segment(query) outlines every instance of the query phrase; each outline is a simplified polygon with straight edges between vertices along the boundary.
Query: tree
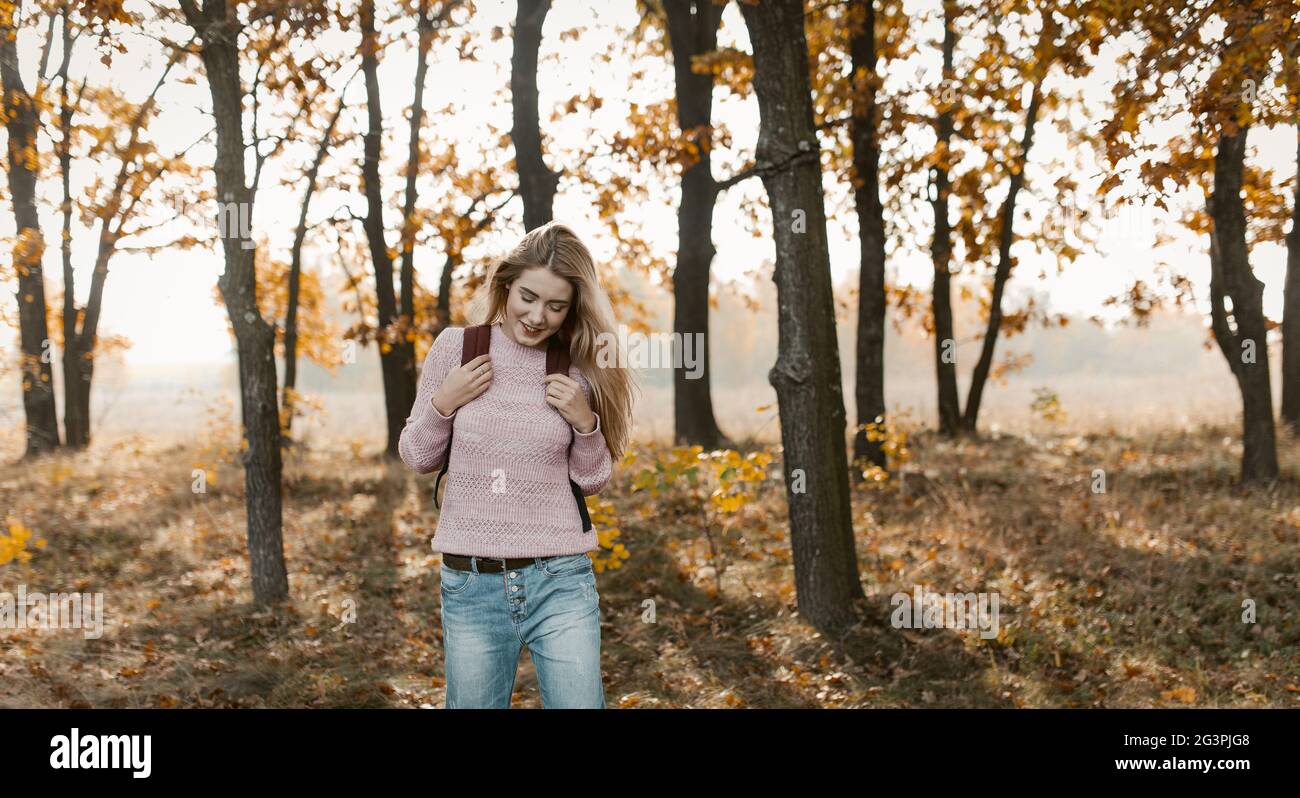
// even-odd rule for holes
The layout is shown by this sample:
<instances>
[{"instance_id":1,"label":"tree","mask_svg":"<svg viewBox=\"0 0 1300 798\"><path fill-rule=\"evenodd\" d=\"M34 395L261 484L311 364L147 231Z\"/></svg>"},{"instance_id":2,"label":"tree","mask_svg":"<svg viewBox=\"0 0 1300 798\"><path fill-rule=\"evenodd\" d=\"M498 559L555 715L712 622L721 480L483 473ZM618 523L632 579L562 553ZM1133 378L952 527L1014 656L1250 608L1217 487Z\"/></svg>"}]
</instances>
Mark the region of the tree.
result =
<instances>
[{"instance_id":1,"label":"tree","mask_svg":"<svg viewBox=\"0 0 1300 798\"><path fill-rule=\"evenodd\" d=\"M1264 84L1299 10L1265 1L1185 0L1166 6L1152 7L1130 0L1124 8L1097 21L1097 28L1135 30L1141 37L1141 47L1127 59L1130 70L1115 84L1114 114L1102 129L1111 166L1125 159L1139 160L1142 184L1155 194L1170 184L1184 188L1195 180L1205 196L1204 211L1187 214L1186 223L1209 234L1210 284L1210 325L1214 340L1228 363L1242 396L1242 482L1269 482L1278 475L1267 340L1268 321L1263 312L1263 284L1251 270L1248 238L1252 236L1244 195L1248 195L1261 221L1277 203L1262 201L1260 172L1245 166L1246 142L1251 125L1276 118L1277 104L1255 103L1257 91ZM1185 112L1191 116L1194 130L1167 142L1168 157L1153 158L1138 136L1139 121L1168 119ZM1102 193L1115 187L1120 179L1117 173L1103 182Z\"/></svg>"},{"instance_id":2,"label":"tree","mask_svg":"<svg viewBox=\"0 0 1300 798\"><path fill-rule=\"evenodd\" d=\"M934 230L931 248L931 255L934 271L932 294L932 306L940 430L946 435L955 435L959 432L960 416L956 379L955 340L951 303L951 271L952 247L949 208L951 149L957 92L952 88L954 59L957 37L955 28L957 15L957 0L943 0L943 19L942 65L946 96L936 102L939 112L935 123L937 138L935 162L931 169L931 205L934 217Z\"/></svg>"},{"instance_id":3,"label":"tree","mask_svg":"<svg viewBox=\"0 0 1300 798\"><path fill-rule=\"evenodd\" d=\"M681 173L681 200L678 207L678 241L677 264L673 271L674 313L673 332L685 342L701 334L704 350L696 353L701 366L693 379L685 369L674 368L674 438L677 443L699 444L710 450L721 446L725 439L717 424L713 409L709 369L710 337L708 333L710 269L716 251L712 241L712 214L718 191L711 167L713 75L707 67L697 72L692 59L715 52L723 7L712 0L661 0L672 52L676 98L677 121L692 157Z\"/></svg>"},{"instance_id":4,"label":"tree","mask_svg":"<svg viewBox=\"0 0 1300 798\"><path fill-rule=\"evenodd\" d=\"M377 338L383 377L387 424L386 456L397 460L397 445L415 399L416 374L415 353L415 241L423 221L417 213L417 178L423 169L420 133L424 121L423 100L428 57L436 28L449 19L452 11L461 5L459 0L444 0L437 15L431 14L429 0L416 0L417 56L413 102L409 129L403 218L397 254L400 258L400 298L393 288L394 254L385 241L384 200L380 172L383 120L378 77L380 43L376 29L374 0L363 0L359 8L362 38L362 69L365 77L368 128L364 136L364 155L361 172L367 211L362 221L374 270L378 316Z\"/></svg>"},{"instance_id":5,"label":"tree","mask_svg":"<svg viewBox=\"0 0 1300 798\"><path fill-rule=\"evenodd\" d=\"M1243 456L1241 477L1246 481L1273 480L1278 472L1267 344L1267 330L1263 310L1263 284L1250 269L1246 233L1246 219L1241 197L1243 165L1248 127L1243 125L1232 133L1220 132L1215 153L1213 190L1207 198L1207 210L1212 220L1211 243L1211 289L1212 327L1215 337L1237 380L1243 401ZM1236 323L1230 325L1225 300L1231 301L1231 314Z\"/></svg>"},{"instance_id":6,"label":"tree","mask_svg":"<svg viewBox=\"0 0 1300 798\"><path fill-rule=\"evenodd\" d=\"M1015 65L1014 73L1019 81L1011 84L1011 90L997 98L1004 107L1019 105L1015 100L1027 89L1030 97L1024 105L1021 140L1006 155L1002 171L1006 172L1008 187L992 232L997 240L996 265L993 277L987 319L979 357L973 371L961 420L963 433L976 433L984 389L992 371L995 348L1005 320L1003 305L1005 290L1015 264L1011 251L1016 238L1014 230L1018 199L1026 183L1026 173L1041 111L1059 104L1059 92L1047 97L1044 84L1053 68L1060 65L1067 74L1083 75L1088 67L1083 56L1086 30L1073 23L1079 12L1075 4L1058 0L1036 0L1027 4L1020 15L1022 21L1036 18L1039 29L1036 43L1026 51L1006 47L1006 41L1002 36L993 37L990 43L1004 67ZM1066 177L1056 185L1059 190L1073 183ZM1068 259L1069 251L1062 247L1057 250L1063 259Z\"/></svg>"},{"instance_id":7,"label":"tree","mask_svg":"<svg viewBox=\"0 0 1300 798\"><path fill-rule=\"evenodd\" d=\"M326 125L311 165L305 175L305 188L291 251L287 290L287 302L284 330L284 372L281 409L283 435L289 439L295 414L295 402L299 329L298 316L302 279L302 255L308 229L308 211L317 186L320 170L330 148L334 143L332 139L337 124L345 106L343 98L357 71L340 90L338 104Z\"/></svg>"},{"instance_id":8,"label":"tree","mask_svg":"<svg viewBox=\"0 0 1300 798\"><path fill-rule=\"evenodd\" d=\"M249 23L242 22L228 0L186 0L178 0L186 22L195 32L211 95L217 138L217 151L214 166L219 211L218 226L227 266L217 281L236 337L240 386L248 544L254 601L259 604L277 603L289 595L282 543L282 459L274 352L275 330L261 315L257 302L254 250L244 225L230 224L231 216L250 219L264 155L258 150L253 186L246 181L243 109L246 95L240 74L240 34L247 34ZM247 4L253 20L265 22L272 32L283 26L300 33L309 33L323 23L327 14L320 5ZM252 134L259 135L256 122Z\"/></svg>"},{"instance_id":9,"label":"tree","mask_svg":"<svg viewBox=\"0 0 1300 798\"><path fill-rule=\"evenodd\" d=\"M1074 145L1086 144L1086 137L1068 125L1068 118L1046 119L1048 111L1078 107L1062 88L1044 89L1044 82L1058 69L1067 75L1082 75L1088 67L1071 38L1080 27L1069 21L1077 4L1056 0L958 5L955 0L943 4L944 37L941 43L941 78L936 88L923 85L920 69L911 84L922 89L882 93L880 83L899 70L918 44L907 41L911 19L893 2L849 4L847 54L854 64L851 82L839 78L835 51L842 47L830 33L817 77L821 127L835 129L846 119L850 124L851 177L861 250L857 379L859 413L854 458L884 466L882 453L863 427L883 418L883 324L889 297L896 297L903 312L910 316L917 293L885 284L886 240L895 239L895 251L911 242L921 248L924 237L906 221L919 215L910 181L925 175L921 186L934 223L927 242L934 273L927 327L934 334L941 431L951 435L974 432L987 379L1012 365L997 366L993 360L999 335L1020 332L1031 317L1053 322L1031 302L1011 314L1003 308L1005 291L1015 265L1012 246L1021 240L1052 253L1060 266L1071 261L1082 251L1064 242L1063 230L1014 231L1016 217L1030 222L1030 214L1017 203L1027 184L1032 145L1039 122L1056 121ZM964 412L956 388L958 340L952 310L952 279L964 264L992 266L986 295L979 298L986 317L980 348ZM847 157L843 138L832 152L833 165ZM1064 192L1075 185L1070 176L1062 176L1055 188ZM926 129L934 135L935 146L927 151ZM960 297L969 300L974 292L963 284ZM877 72L882 53L886 62L884 77ZM995 202L998 187L1006 186L1006 194ZM911 139L926 142L919 147L907 147Z\"/></svg>"},{"instance_id":10,"label":"tree","mask_svg":"<svg viewBox=\"0 0 1300 798\"><path fill-rule=\"evenodd\" d=\"M362 67L364 72L369 126L364 138L363 182L367 211L362 221L368 242L375 279L380 328L379 349L384 390L387 426L386 456L397 459L397 444L415 398L415 376L414 349L406 334L414 314L413 297L413 273L410 257L404 257L401 268L402 295L400 311L393 283L393 257L386 242L383 213L384 201L379 170L383 129L383 119L378 80L378 53L380 49L376 30L374 0L362 0L359 8L361 32ZM414 115L410 124L418 127L420 120ZM417 75L423 77L424 69L417 67Z\"/></svg>"},{"instance_id":11,"label":"tree","mask_svg":"<svg viewBox=\"0 0 1300 798\"><path fill-rule=\"evenodd\" d=\"M895 210L904 192L900 179L909 163L899 154L903 140L916 138L915 131L904 133L908 122L915 120L904 104L906 92L885 92L882 84L892 65L902 61L917 49L909 30L914 19L897 0L854 0L846 4L826 4L809 20L808 33L817 129L828 133L827 169L836 181L829 186L832 223L840 222L846 236L856 234L859 246L859 274L856 288L857 314L854 375L856 420L853 445L854 480L866 481L874 468L886 473L890 465L886 449L884 333L891 288L886 278L887 246L891 238L898 239L899 219L913 214ZM887 212L886 198L893 204Z\"/></svg>"},{"instance_id":12,"label":"tree","mask_svg":"<svg viewBox=\"0 0 1300 798\"><path fill-rule=\"evenodd\" d=\"M148 96L140 104L132 104L112 88L91 89L83 77L74 100L69 97L69 70L75 43L85 28L74 31L66 2L61 12L63 49L60 70L60 101L58 154L63 192L62 202L63 314L58 322L63 354L65 445L83 449L91 440L90 398L96 358L104 347L98 336L105 287L112 258L122 250L147 251L187 247L195 241L185 236L162 245L133 245L126 243L170 222L169 218L158 221L143 220L150 191L165 185L165 176L189 170L183 159L188 148L173 156L162 155L155 143L141 137L157 114L156 97L184 51L174 49ZM72 217L74 202L70 189L74 143L81 133L91 143L75 158L78 166L106 161L113 173L109 181L97 180L79 199L83 224L99 223L98 241L87 301L81 308L76 303L72 251ZM83 112L82 101L92 102L108 119L103 126L74 125L75 116Z\"/></svg>"},{"instance_id":13,"label":"tree","mask_svg":"<svg viewBox=\"0 0 1300 798\"><path fill-rule=\"evenodd\" d=\"M1290 110L1291 120L1296 129L1297 143L1296 165L1298 170L1294 182L1290 232L1286 235L1287 261L1284 291L1284 312L1282 324L1283 346L1281 420L1295 431L1300 433L1300 51L1300 46L1297 42L1297 22L1293 19L1285 19L1281 21L1288 43L1287 57L1284 61L1284 80L1291 103Z\"/></svg>"},{"instance_id":14,"label":"tree","mask_svg":"<svg viewBox=\"0 0 1300 798\"><path fill-rule=\"evenodd\" d=\"M1297 174L1290 231L1287 236L1287 260L1284 297L1283 336L1283 366L1282 375L1283 387L1281 413L1283 422L1300 432L1300 117L1297 122Z\"/></svg>"},{"instance_id":15,"label":"tree","mask_svg":"<svg viewBox=\"0 0 1300 798\"><path fill-rule=\"evenodd\" d=\"M511 64L511 92L513 108L513 125L511 135L516 154L516 163L524 209L525 230L531 230L553 220L552 206L560 175L547 166L543 157L539 120L537 76L539 52L544 22L551 6L551 0L518 0Z\"/></svg>"},{"instance_id":16,"label":"tree","mask_svg":"<svg viewBox=\"0 0 1300 798\"><path fill-rule=\"evenodd\" d=\"M473 294L487 271L475 263L461 275L456 273L466 263L464 250L502 218L502 210L519 192L511 183L517 177L509 151L510 138L490 122L470 138L463 130L455 134L444 124L435 129L441 135L429 135L422 124L408 128L408 146L401 171L406 184L398 193L385 195L384 202L391 207L395 198L406 208L397 246L386 251L390 258L402 257L403 286L410 285L413 316L388 325L376 324L378 290L362 291L363 274L353 272L349 265L371 259L370 236L354 237L350 226L366 220L345 204L322 223L330 237L323 245L345 276L343 310L358 316L342 338L362 344L377 341L382 351L401 336L416 348L416 362L423 360L418 350L450 324L464 322L457 307L453 313L453 298ZM437 49L436 60L456 52L462 61L475 58L474 33L459 25L446 25L455 9L469 9L463 2L450 2L417 23L417 61ZM425 291L414 277L416 248L440 249L442 262L436 291ZM366 170L349 170L323 179L324 188L345 196L365 196ZM416 97L411 106L412 120L429 115L445 121L465 111L452 102L426 113L424 109L423 77L416 76ZM330 153L334 161L342 163L364 159L365 131L344 131L336 137L340 143L362 140L363 152ZM492 39L502 38L501 29L493 28ZM505 83L493 98L505 98Z\"/></svg>"},{"instance_id":17,"label":"tree","mask_svg":"<svg viewBox=\"0 0 1300 798\"><path fill-rule=\"evenodd\" d=\"M754 80L761 120L756 162L772 208L776 254L774 277L778 292L779 354L769 378L777 393L782 432L783 460L800 612L817 628L833 629L854 621L851 603L862 596L853 537L845 446L846 418L842 393L819 155L820 146L814 125L802 2L798 0L765 0L740 4L753 48Z\"/></svg>"},{"instance_id":18,"label":"tree","mask_svg":"<svg viewBox=\"0 0 1300 798\"><path fill-rule=\"evenodd\" d=\"M880 199L880 119L876 100L879 86L875 0L850 0L849 46L853 79L851 130L854 198L859 227L859 256L860 262L855 369L856 431L854 436L853 457L855 462L869 462L882 469L888 466L886 455L879 441L869 436L866 425L883 423L885 418L884 379L884 344L886 305L886 241L884 209ZM860 480L864 471L855 468L854 472Z\"/></svg>"},{"instance_id":19,"label":"tree","mask_svg":"<svg viewBox=\"0 0 1300 798\"><path fill-rule=\"evenodd\" d=\"M39 160L36 148L37 108L20 75L17 54L17 23L22 1L0 3L0 114L8 134L6 165L17 234L13 254L13 264L17 275L23 405L26 419L26 439L25 458L49 452L60 446L52 372L42 260L45 244L40 225L36 194Z\"/></svg>"}]
</instances>

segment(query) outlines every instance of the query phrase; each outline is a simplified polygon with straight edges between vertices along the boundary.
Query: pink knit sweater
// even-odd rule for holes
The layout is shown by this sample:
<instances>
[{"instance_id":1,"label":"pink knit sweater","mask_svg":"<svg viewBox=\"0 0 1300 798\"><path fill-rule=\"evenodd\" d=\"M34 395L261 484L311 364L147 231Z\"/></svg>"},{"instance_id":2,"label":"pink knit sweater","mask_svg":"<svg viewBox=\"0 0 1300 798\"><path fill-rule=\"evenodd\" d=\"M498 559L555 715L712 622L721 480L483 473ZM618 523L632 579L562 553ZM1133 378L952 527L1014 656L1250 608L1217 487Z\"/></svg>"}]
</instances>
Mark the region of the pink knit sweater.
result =
<instances>
[{"instance_id":1,"label":"pink knit sweater","mask_svg":"<svg viewBox=\"0 0 1300 798\"><path fill-rule=\"evenodd\" d=\"M599 548L594 530L583 533L581 518L569 481L572 477L586 496L602 491L611 476L612 462L597 414L596 428L586 434L578 433L545 399L545 350L521 345L505 335L499 323L492 325L490 355L494 375L486 392L445 417L432 406L431 399L449 371L460 364L464 328L446 328L435 340L423 365L414 405L399 440L399 455L416 473L424 474L439 471L453 423L455 428L440 515L432 545L433 551L489 557L526 557L576 554ZM581 385L590 405L590 384L573 364L568 375Z\"/></svg>"}]
</instances>

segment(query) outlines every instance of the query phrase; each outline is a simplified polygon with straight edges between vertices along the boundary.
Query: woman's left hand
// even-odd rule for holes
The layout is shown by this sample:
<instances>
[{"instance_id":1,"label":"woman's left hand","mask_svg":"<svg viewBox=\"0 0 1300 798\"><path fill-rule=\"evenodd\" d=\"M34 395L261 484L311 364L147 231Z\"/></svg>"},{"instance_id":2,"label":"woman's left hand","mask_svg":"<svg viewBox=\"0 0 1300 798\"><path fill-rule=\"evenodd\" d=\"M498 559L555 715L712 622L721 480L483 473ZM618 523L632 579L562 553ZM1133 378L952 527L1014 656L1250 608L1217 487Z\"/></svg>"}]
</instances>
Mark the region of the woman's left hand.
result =
<instances>
[{"instance_id":1,"label":"woman's left hand","mask_svg":"<svg viewBox=\"0 0 1300 798\"><path fill-rule=\"evenodd\" d=\"M556 408L563 418L580 433L588 433L595 429L597 421L594 413L590 408L580 384L566 375L558 374L551 374L545 376L547 403Z\"/></svg>"}]
</instances>

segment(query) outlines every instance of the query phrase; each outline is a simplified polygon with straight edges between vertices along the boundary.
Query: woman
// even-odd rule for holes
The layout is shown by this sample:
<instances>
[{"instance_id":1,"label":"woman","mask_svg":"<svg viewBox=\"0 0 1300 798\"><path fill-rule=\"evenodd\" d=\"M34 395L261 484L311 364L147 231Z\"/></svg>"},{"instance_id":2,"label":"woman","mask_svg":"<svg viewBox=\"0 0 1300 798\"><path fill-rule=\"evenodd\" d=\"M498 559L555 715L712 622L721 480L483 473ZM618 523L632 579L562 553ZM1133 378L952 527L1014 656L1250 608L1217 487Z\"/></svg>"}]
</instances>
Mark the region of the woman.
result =
<instances>
[{"instance_id":1,"label":"woman","mask_svg":"<svg viewBox=\"0 0 1300 798\"><path fill-rule=\"evenodd\" d=\"M399 455L418 474L441 469L449 435L452 445L445 492L432 549L442 553L441 578L442 620L446 668L446 708L509 708L521 646L529 647L545 708L605 708L600 665L599 599L589 552L599 548L594 530L585 532L570 479L588 496L603 489L628 442L634 384L629 369L604 365L627 363L615 353L597 357L598 347L615 345L614 314L587 249L569 227L553 222L533 230L490 273L473 315L492 325L489 353L460 366L464 328L447 328L437 337L425 361L413 409L400 438ZM569 374L546 374L546 349L552 336L570 349Z\"/></svg>"}]
</instances>

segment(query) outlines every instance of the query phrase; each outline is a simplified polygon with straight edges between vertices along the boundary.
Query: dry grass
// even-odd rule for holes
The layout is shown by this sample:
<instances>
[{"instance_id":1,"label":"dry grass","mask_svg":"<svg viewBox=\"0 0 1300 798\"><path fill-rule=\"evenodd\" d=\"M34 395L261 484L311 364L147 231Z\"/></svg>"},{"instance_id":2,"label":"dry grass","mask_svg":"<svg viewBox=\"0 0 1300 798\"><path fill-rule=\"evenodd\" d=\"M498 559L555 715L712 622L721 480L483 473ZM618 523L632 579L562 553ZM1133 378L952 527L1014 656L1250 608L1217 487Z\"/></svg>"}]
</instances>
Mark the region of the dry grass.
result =
<instances>
[{"instance_id":1,"label":"dry grass","mask_svg":"<svg viewBox=\"0 0 1300 798\"><path fill-rule=\"evenodd\" d=\"M924 433L914 438L906 475L887 488L855 488L853 509L863 593L859 623L836 640L816 633L797 615L780 463L724 539L728 565L718 580L694 507L681 496L632 493L630 473L620 470L604 497L613 500L631 560L598 576L603 618L603 668L609 704L616 707L997 707L1300 706L1300 484L1295 441L1280 440L1285 477L1271 489L1239 489L1234 430L1210 429L1123 436L1000 438L952 443ZM124 439L77 454L0 467L0 501L4 514L49 541L29 562L0 565L0 590L104 592L107 629L100 639L85 639L78 630L0 630L0 706L97 706L441 706L443 692L436 556L427 546L435 525L429 479L350 449L295 451L286 464L284 545L293 600L274 611L252 608L244 534L242 471L232 461L213 467L215 479L201 495L190 490L200 448ZM919 584L937 592L998 591L1004 637L983 641L975 631L892 628L890 596ZM516 707L541 706L527 652L516 685ZM1106 471L1106 494L1091 492L1094 467ZM1240 621L1244 599L1255 600L1258 623Z\"/></svg>"}]
</instances>

